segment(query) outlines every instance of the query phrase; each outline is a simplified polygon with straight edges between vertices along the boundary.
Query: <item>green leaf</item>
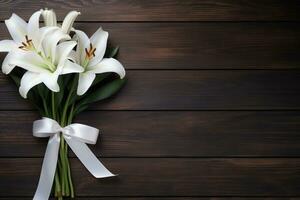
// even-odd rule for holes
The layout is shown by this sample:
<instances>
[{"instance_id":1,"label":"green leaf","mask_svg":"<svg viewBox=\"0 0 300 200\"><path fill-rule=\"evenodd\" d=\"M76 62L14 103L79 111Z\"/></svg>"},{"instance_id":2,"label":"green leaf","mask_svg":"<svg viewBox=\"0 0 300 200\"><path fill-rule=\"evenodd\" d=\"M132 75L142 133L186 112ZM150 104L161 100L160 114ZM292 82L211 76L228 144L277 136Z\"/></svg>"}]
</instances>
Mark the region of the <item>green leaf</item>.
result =
<instances>
[{"instance_id":1,"label":"green leaf","mask_svg":"<svg viewBox=\"0 0 300 200\"><path fill-rule=\"evenodd\" d=\"M108 98L120 90L125 83L126 81L126 79L117 79L113 81L104 85L82 99L82 101L78 104L80 105L84 105L102 100Z\"/></svg>"},{"instance_id":2,"label":"green leaf","mask_svg":"<svg viewBox=\"0 0 300 200\"><path fill-rule=\"evenodd\" d=\"M82 99L91 93L92 93L93 89L97 87L97 83L98 84L111 75L113 73L108 72L108 73L97 74L95 79L92 84L91 88L86 92L86 95L80 96L75 96L77 97L76 100L80 101Z\"/></svg>"},{"instance_id":3,"label":"green leaf","mask_svg":"<svg viewBox=\"0 0 300 200\"><path fill-rule=\"evenodd\" d=\"M9 75L10 77L15 83L18 87L20 86L20 82L21 78L16 75L12 74Z\"/></svg>"},{"instance_id":4,"label":"green leaf","mask_svg":"<svg viewBox=\"0 0 300 200\"><path fill-rule=\"evenodd\" d=\"M55 100L56 108L59 108L61 105L61 103L63 99L64 95L64 91L65 89L63 85L63 79L61 76L58 80L58 83L60 87L60 91L56 93L55 94Z\"/></svg>"},{"instance_id":5,"label":"green leaf","mask_svg":"<svg viewBox=\"0 0 300 200\"><path fill-rule=\"evenodd\" d=\"M38 86L33 87L30 91L29 91L27 95L27 99L38 109L40 114L43 115L44 115L43 107L41 98L42 98L39 94L38 90Z\"/></svg>"},{"instance_id":6,"label":"green leaf","mask_svg":"<svg viewBox=\"0 0 300 200\"><path fill-rule=\"evenodd\" d=\"M92 84L93 85L95 85L99 83L109 76L111 73L101 73L103 74L98 74Z\"/></svg>"},{"instance_id":7,"label":"green leaf","mask_svg":"<svg viewBox=\"0 0 300 200\"><path fill-rule=\"evenodd\" d=\"M46 100L48 99L49 93L49 89L42 83L38 85L37 86L37 91L41 98L42 98Z\"/></svg>"},{"instance_id":8,"label":"green leaf","mask_svg":"<svg viewBox=\"0 0 300 200\"><path fill-rule=\"evenodd\" d=\"M64 93L62 90L59 92L55 93L55 103L57 108L61 107L61 103L63 99Z\"/></svg>"},{"instance_id":9,"label":"green leaf","mask_svg":"<svg viewBox=\"0 0 300 200\"><path fill-rule=\"evenodd\" d=\"M40 84L34 87L28 92L27 97L28 101L30 101L38 110L40 114L44 116L45 114L43 109L41 97L42 98L48 99L47 98L45 95L45 92L48 92L48 90L43 84ZM16 74L10 73L12 74L9 74L10 77L15 83L19 88L20 84L21 77ZM44 86L44 88L42 87Z\"/></svg>"},{"instance_id":10,"label":"green leaf","mask_svg":"<svg viewBox=\"0 0 300 200\"><path fill-rule=\"evenodd\" d=\"M78 106L75 110L73 116L76 116L77 115L88 108L88 105L80 105L82 106Z\"/></svg>"},{"instance_id":11,"label":"green leaf","mask_svg":"<svg viewBox=\"0 0 300 200\"><path fill-rule=\"evenodd\" d=\"M75 74L75 75L73 74L70 79L68 86L68 91L66 91L66 96L71 95L70 98L69 105L73 104L78 98L77 94L76 93L78 83L79 75Z\"/></svg>"},{"instance_id":12,"label":"green leaf","mask_svg":"<svg viewBox=\"0 0 300 200\"><path fill-rule=\"evenodd\" d=\"M119 46L118 46L114 48L113 48L109 54L109 57L112 58L113 58L118 54L119 50Z\"/></svg>"}]
</instances>

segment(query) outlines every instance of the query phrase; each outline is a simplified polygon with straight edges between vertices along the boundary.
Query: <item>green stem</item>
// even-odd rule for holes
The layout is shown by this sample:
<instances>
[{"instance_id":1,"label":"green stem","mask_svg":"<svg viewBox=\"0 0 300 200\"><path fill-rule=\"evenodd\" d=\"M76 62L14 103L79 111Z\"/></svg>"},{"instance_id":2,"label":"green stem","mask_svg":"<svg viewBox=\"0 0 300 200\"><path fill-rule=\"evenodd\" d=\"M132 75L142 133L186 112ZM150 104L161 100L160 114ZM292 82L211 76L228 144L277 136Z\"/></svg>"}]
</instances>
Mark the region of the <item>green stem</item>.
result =
<instances>
[{"instance_id":1,"label":"green stem","mask_svg":"<svg viewBox=\"0 0 300 200\"><path fill-rule=\"evenodd\" d=\"M62 165L61 170L61 178L60 176L61 180L62 194L64 197L65 193L66 182L67 180L65 178L66 168L67 170L65 163L64 150L63 152L64 146L64 139L62 135L61 134L60 145L60 152L59 150L60 157L61 167Z\"/></svg>"},{"instance_id":2,"label":"green stem","mask_svg":"<svg viewBox=\"0 0 300 200\"><path fill-rule=\"evenodd\" d=\"M68 125L72 123L73 116L74 112L74 102L71 107L70 114L68 120L67 124L68 122Z\"/></svg>"},{"instance_id":3,"label":"green stem","mask_svg":"<svg viewBox=\"0 0 300 200\"><path fill-rule=\"evenodd\" d=\"M66 169L65 177L66 181L68 184L66 184L66 191L65 189L66 196L70 196L70 184L73 184L69 181L68 176L68 172L69 174L68 169L69 171L68 164L68 145L65 145L64 151L65 157L65 163L67 168Z\"/></svg>"},{"instance_id":4,"label":"green stem","mask_svg":"<svg viewBox=\"0 0 300 200\"><path fill-rule=\"evenodd\" d=\"M60 195L61 197L61 188L59 180L58 170L56 170L55 177L55 196L59 197Z\"/></svg>"},{"instance_id":5,"label":"green stem","mask_svg":"<svg viewBox=\"0 0 300 200\"><path fill-rule=\"evenodd\" d=\"M65 126L67 122L66 119L67 116L66 115L69 105L70 100L72 96L73 92L75 88L76 83L76 79L74 77L71 88L68 95L66 102L64 106L62 117L62 123L61 125Z\"/></svg>"},{"instance_id":6,"label":"green stem","mask_svg":"<svg viewBox=\"0 0 300 200\"><path fill-rule=\"evenodd\" d=\"M43 105L46 117L49 117L50 116L47 106L45 99L42 97L41 96L43 103Z\"/></svg>"},{"instance_id":7,"label":"green stem","mask_svg":"<svg viewBox=\"0 0 300 200\"><path fill-rule=\"evenodd\" d=\"M64 191L67 196L71 195L71 198L74 198L74 192L72 180L71 175L70 166L68 158L68 149L67 145L66 145L61 148L62 149L64 150L62 154L64 154L63 156L64 170L65 174L64 172L65 178L64 176L65 182L66 183L67 183ZM63 111L61 118L61 126L63 127L69 124L70 124L70 117L67 117L67 111L68 111L71 99L74 94L74 92L76 84L76 80L74 77L71 88L68 95L64 106ZM72 117L73 114L74 106L74 105L75 104L72 104L70 112Z\"/></svg>"},{"instance_id":8,"label":"green stem","mask_svg":"<svg viewBox=\"0 0 300 200\"><path fill-rule=\"evenodd\" d=\"M63 186L60 182L59 175L59 171L61 172L61 177L63 177L64 173L63 167L63 162L61 163L61 167L59 166L59 162L58 160L58 165L55 175L55 194L57 194L58 199L60 199L62 200L62 190ZM57 120L56 110L55 103L55 94L53 91L51 94L51 99L52 115L52 119ZM59 170L59 168L63 169L61 170ZM62 182L63 184L63 181Z\"/></svg>"},{"instance_id":9,"label":"green stem","mask_svg":"<svg viewBox=\"0 0 300 200\"><path fill-rule=\"evenodd\" d=\"M55 95L53 91L51 94L51 98L52 102L51 100L52 106L52 117L55 121L56 118L55 107Z\"/></svg>"},{"instance_id":10,"label":"green stem","mask_svg":"<svg viewBox=\"0 0 300 200\"><path fill-rule=\"evenodd\" d=\"M68 175L70 189L71 197L72 198L74 198L75 197L73 184L71 175L71 171L70 167L69 160L67 160Z\"/></svg>"},{"instance_id":11,"label":"green stem","mask_svg":"<svg viewBox=\"0 0 300 200\"><path fill-rule=\"evenodd\" d=\"M66 196L69 196L69 183L70 185L68 178L68 169L67 165L68 157L66 150L66 149L68 145L65 143L64 147L62 149L62 153L64 156L64 161L63 159L64 165L64 172L65 188L65 192Z\"/></svg>"},{"instance_id":12,"label":"green stem","mask_svg":"<svg viewBox=\"0 0 300 200\"><path fill-rule=\"evenodd\" d=\"M74 191L71 176L70 166L68 158L68 146L65 142L63 136L61 136L60 151L60 159L62 166L62 171L61 175L62 187L63 195L69 196L71 193L71 197L74 198ZM67 117L67 110L68 112L70 102L75 89L76 83L76 78L74 78L73 81L72 85L66 100L60 120L61 122L61 126L64 127L69 124L73 115L74 105L75 104L72 104L69 117Z\"/></svg>"},{"instance_id":13,"label":"green stem","mask_svg":"<svg viewBox=\"0 0 300 200\"><path fill-rule=\"evenodd\" d=\"M62 181L61 177L63 176L63 172L62 165L60 160L58 160L57 163L58 167L56 171L59 175L60 180L59 178L58 180L60 181L60 187L61 191L60 194L61 192L60 196L64 196L63 187L64 182Z\"/></svg>"},{"instance_id":14,"label":"green stem","mask_svg":"<svg viewBox=\"0 0 300 200\"><path fill-rule=\"evenodd\" d=\"M65 144L63 135L62 137L61 135L60 152L60 159L63 167L62 172L63 176L61 178L64 184L61 184L64 186L62 187L63 193L64 195L69 196L69 186L68 171L67 163L68 157L67 152L64 150L67 148L67 144ZM61 120L61 125L62 127L66 126L65 121L66 121L65 117L69 100L70 100L69 95L66 102Z\"/></svg>"},{"instance_id":15,"label":"green stem","mask_svg":"<svg viewBox=\"0 0 300 200\"><path fill-rule=\"evenodd\" d=\"M70 189L71 198L74 198L75 197L73 184L72 179L70 165L68 158L66 161L67 161L66 165L67 163L68 173L68 177ZM71 107L70 114L67 121L68 125L71 124L73 118L74 104L74 102ZM66 149L66 155L67 153L67 147Z\"/></svg>"}]
</instances>

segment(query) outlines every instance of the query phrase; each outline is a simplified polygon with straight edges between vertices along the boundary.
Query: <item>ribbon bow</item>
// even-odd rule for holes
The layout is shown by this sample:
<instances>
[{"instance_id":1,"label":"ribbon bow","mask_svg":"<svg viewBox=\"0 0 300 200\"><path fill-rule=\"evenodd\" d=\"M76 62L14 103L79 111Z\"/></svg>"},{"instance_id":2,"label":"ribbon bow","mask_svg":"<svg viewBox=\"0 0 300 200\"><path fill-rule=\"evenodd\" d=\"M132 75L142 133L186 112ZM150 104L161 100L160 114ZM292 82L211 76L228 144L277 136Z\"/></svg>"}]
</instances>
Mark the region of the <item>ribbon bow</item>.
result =
<instances>
[{"instance_id":1,"label":"ribbon bow","mask_svg":"<svg viewBox=\"0 0 300 200\"><path fill-rule=\"evenodd\" d=\"M34 121L33 126L33 135L36 137L50 137L48 143L43 162L40 177L37 189L35 194L33 200L47 200L50 195L57 164L60 142L60 134L61 132L65 140L75 154L87 169L94 177L98 178L102 178L116 176L107 169L103 165L92 152L85 143L91 144L95 144L98 138L99 130L90 126L85 125L76 123L67 126L63 128L59 125L57 121L49 118L43 118L43 119Z\"/></svg>"}]
</instances>

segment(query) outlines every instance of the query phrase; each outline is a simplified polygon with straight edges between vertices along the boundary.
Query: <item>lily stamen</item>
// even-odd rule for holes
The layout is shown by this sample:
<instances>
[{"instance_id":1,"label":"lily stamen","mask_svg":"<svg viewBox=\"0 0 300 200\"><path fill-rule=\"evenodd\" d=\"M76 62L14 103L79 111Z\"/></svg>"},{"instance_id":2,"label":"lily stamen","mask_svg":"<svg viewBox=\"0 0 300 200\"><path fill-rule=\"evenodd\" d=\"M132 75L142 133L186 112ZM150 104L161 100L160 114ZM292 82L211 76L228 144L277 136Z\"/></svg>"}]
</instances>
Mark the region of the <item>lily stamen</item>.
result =
<instances>
[{"instance_id":1,"label":"lily stamen","mask_svg":"<svg viewBox=\"0 0 300 200\"><path fill-rule=\"evenodd\" d=\"M95 58L95 54L96 48L93 47L92 43L90 43L90 46L89 51L86 47L85 50L86 54L86 58L89 60L93 58L94 56Z\"/></svg>"},{"instance_id":2,"label":"lily stamen","mask_svg":"<svg viewBox=\"0 0 300 200\"><path fill-rule=\"evenodd\" d=\"M25 35L25 41L27 42L22 42L22 45L18 47L21 49L26 50L33 50L34 48L32 41L32 39L29 39L27 35Z\"/></svg>"},{"instance_id":3,"label":"lily stamen","mask_svg":"<svg viewBox=\"0 0 300 200\"><path fill-rule=\"evenodd\" d=\"M33 41L27 37L29 36L25 35L26 42L29 44Z\"/></svg>"}]
</instances>

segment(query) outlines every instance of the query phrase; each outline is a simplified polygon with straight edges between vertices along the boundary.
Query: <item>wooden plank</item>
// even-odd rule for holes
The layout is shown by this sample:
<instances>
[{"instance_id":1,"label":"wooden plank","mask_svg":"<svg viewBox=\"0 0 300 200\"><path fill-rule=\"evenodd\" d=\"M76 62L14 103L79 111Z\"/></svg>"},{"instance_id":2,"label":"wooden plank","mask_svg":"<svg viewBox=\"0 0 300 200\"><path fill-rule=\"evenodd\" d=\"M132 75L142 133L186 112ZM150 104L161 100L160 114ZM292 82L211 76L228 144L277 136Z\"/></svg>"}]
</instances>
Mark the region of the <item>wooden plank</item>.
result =
<instances>
[{"instance_id":1,"label":"wooden plank","mask_svg":"<svg viewBox=\"0 0 300 200\"><path fill-rule=\"evenodd\" d=\"M287 157L300 157L300 112L273 112L269 111L263 112L179 112L155 112L151 111L137 112L133 111L107 112L103 111L91 112L92 111L82 114L77 118L76 122L90 125L99 128L102 133L97 144L90 146L97 156L106 157ZM34 120L38 119L38 115L33 112L23 112L19 111L11 112L1 112L0 113L0 157L44 157L47 139L37 139L32 136L32 124Z\"/></svg>"},{"instance_id":2,"label":"wooden plank","mask_svg":"<svg viewBox=\"0 0 300 200\"><path fill-rule=\"evenodd\" d=\"M99 196L101 197L76 197L76 199L85 200L104 200L108 199L109 200L113 199L114 200L148 200L152 199L157 200L163 199L164 200L193 200L197 199L204 200L216 200L220 199L222 200L226 200L226 198L208 198L190 197L129 197L131 198L125 197L103 197ZM15 200L17 199L28 200L33 198L19 197L15 197L11 198L7 197L8 198L0 198L0 200ZM56 198L50 198L50 200L54 200ZM274 198L270 199L272 200ZM248 199L247 197L246 199ZM286 197L285 199L287 199Z\"/></svg>"},{"instance_id":3,"label":"wooden plank","mask_svg":"<svg viewBox=\"0 0 300 200\"><path fill-rule=\"evenodd\" d=\"M104 110L204 110L242 110L240 109L259 110L272 109L276 110L287 109L300 109L300 71L292 71L278 70L274 71L266 70L259 70L255 71L251 70L218 70L196 71L190 70L186 71L152 70L135 70L127 72L128 82L126 86L115 97L101 103L95 104L91 109ZM31 109L19 95L15 86L10 84L2 74L0 77L0 110L8 110Z\"/></svg>"},{"instance_id":4,"label":"wooden plank","mask_svg":"<svg viewBox=\"0 0 300 200\"><path fill-rule=\"evenodd\" d=\"M217 199L224 200L229 200L233 198L212 198L186 197L129 197L103 197L99 196L101 197L76 197L76 199L85 200L107 200L105 199L112 200L151 200L151 199L158 200L162 199L165 200L193 200L197 199L204 200L219 200ZM8 198L0 198L0 200L19 200L17 199L28 200L33 198L19 197L15 197L11 198L7 197ZM56 198L50 198L50 200L54 200ZM235 198L238 200L239 200L239 198ZM287 200L288 200L288 198L284 198ZM272 199L269 200L273 200L273 197ZM251 198L249 199L250 200L251 200ZM247 199L249 198L245 198Z\"/></svg>"},{"instance_id":5,"label":"wooden plank","mask_svg":"<svg viewBox=\"0 0 300 200\"><path fill-rule=\"evenodd\" d=\"M58 14L60 21L69 10L77 10L82 12L82 16L78 20L87 21L173 21L253 21L258 20L262 21L277 20L299 20L299 14L300 6L299 1L295 0L282 1L280 0L254 0L246 2L242 0L208 0L204 1L192 0L187 0L183 1L177 0L154 0L150 1L142 0L125 0L103 1L95 1L89 0L81 1L71 0L63 1L59 0L27 1L18 0L14 1L4 1L0 3L0 19L3 20L9 17L12 12L17 13L24 17L28 18L34 10L38 10L44 7L54 8Z\"/></svg>"},{"instance_id":6,"label":"wooden plank","mask_svg":"<svg viewBox=\"0 0 300 200\"><path fill-rule=\"evenodd\" d=\"M118 173L118 177L106 179L96 179L87 172L77 159L73 159L71 163L73 172L74 183L76 186L77 195L86 197L91 196L181 196L216 196L294 196L300 195L300 159L159 159L155 158L125 159L116 158L114 159L103 159L104 164L113 172ZM13 159L7 158L5 159L0 159L0 173L1 181L0 196L32 196L36 187L40 171L41 159L25 158Z\"/></svg>"},{"instance_id":7,"label":"wooden plank","mask_svg":"<svg viewBox=\"0 0 300 200\"><path fill-rule=\"evenodd\" d=\"M90 36L100 26L110 32L110 37L112 45L117 45L121 46L118 58L124 65L128 69L299 69L300 65L300 41L299 37L300 33L300 28L299 23L77 23L76 27L86 31ZM0 38L10 38L5 26L2 22L0 28ZM1 62L5 54L2 52Z\"/></svg>"},{"instance_id":8,"label":"wooden plank","mask_svg":"<svg viewBox=\"0 0 300 200\"><path fill-rule=\"evenodd\" d=\"M220 199L222 200L226 200L226 198L208 198L190 197L129 197L131 198L127 197L76 197L76 199L85 200L96 200L94 199L100 200L104 199L103 200L107 199L112 200L110 199L117 200L148 200L152 199L157 200L163 199L164 200L193 200L197 199L206 200L216 200ZM33 198L19 197L7 197L5 198L0 198L0 200L15 200L17 199L28 200ZM56 199L52 197L51 200L52 200ZM274 198L270 199L271 200ZM238 198L236 199L238 200ZM251 200L250 198L249 200Z\"/></svg>"},{"instance_id":9,"label":"wooden plank","mask_svg":"<svg viewBox=\"0 0 300 200\"><path fill-rule=\"evenodd\" d=\"M101 197L76 197L76 199L85 200L96 200L94 199L101 200L107 200L105 199L112 200L110 199L117 200L153 200L151 199L158 200L162 200L160 199L167 200L214 200L298 200L300 197L284 197L286 198L280 197L266 197L262 198L256 197L129 197L103 197L99 196ZM5 198L0 198L0 200L19 200L17 199L28 200L33 198L19 197L7 197ZM52 200L55 198L49 198Z\"/></svg>"}]
</instances>

